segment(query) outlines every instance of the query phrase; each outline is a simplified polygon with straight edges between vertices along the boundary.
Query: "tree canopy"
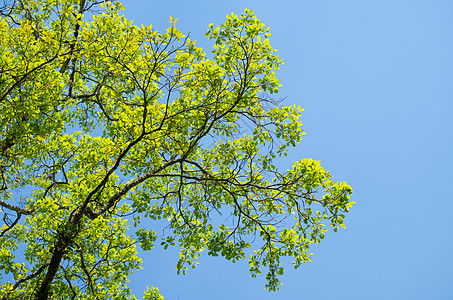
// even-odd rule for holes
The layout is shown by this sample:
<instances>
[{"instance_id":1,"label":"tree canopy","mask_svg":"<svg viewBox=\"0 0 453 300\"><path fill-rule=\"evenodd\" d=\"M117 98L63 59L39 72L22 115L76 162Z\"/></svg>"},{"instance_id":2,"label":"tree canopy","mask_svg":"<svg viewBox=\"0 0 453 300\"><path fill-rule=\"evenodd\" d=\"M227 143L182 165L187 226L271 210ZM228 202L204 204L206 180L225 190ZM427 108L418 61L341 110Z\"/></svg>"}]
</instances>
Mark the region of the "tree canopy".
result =
<instances>
[{"instance_id":1,"label":"tree canopy","mask_svg":"<svg viewBox=\"0 0 453 300\"><path fill-rule=\"evenodd\" d=\"M206 38L212 41L213 49L209 54L176 28L176 19L171 18L167 31L159 32L151 26L136 26L121 14L123 6L117 1L65 0L4 0L0 5L0 211L3 222L0 229L0 299L136 299L128 286L128 276L141 267L136 246L148 251L155 246L181 248L176 270L182 273L195 266L202 251L234 261L248 259L252 277L265 271L268 290L277 290L280 283L277 277L283 273L280 257L292 256L296 268L310 259L309 246L321 241L330 226L336 232L352 204L350 197L352 190L347 183L333 181L329 172L323 169L318 161L307 158L294 162L288 170L281 170L277 165L285 159L288 149L299 143L304 132L301 128L301 107L283 105L265 95L278 92L279 82L275 74L282 62L269 43L270 31L247 9L240 15L230 14L219 28L210 23ZM157 288L151 287L145 293L144 299L161 299ZM156 233L153 223L167 226L163 234Z\"/></svg>"}]
</instances>

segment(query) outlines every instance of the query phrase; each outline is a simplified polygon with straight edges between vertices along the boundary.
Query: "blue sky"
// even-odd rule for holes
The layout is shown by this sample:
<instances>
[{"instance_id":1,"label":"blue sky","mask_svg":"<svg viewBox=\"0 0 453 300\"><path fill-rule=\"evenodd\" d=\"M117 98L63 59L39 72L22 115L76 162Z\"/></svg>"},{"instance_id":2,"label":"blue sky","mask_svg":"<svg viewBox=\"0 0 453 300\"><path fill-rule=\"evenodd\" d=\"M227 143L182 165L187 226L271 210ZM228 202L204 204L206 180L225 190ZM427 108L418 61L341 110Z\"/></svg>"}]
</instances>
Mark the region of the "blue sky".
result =
<instances>
[{"instance_id":1,"label":"blue sky","mask_svg":"<svg viewBox=\"0 0 453 300\"><path fill-rule=\"evenodd\" d=\"M199 267L184 276L176 275L177 250L164 251L158 246L144 256L144 269L131 278L134 291L140 296L146 285L159 287L166 300L213 299L317 299L399 299L453 299L453 197L451 192L453 179L453 1L382 0L264 1L146 1L131 0L123 2L127 9L124 14L136 24L153 24L155 28L165 30L170 16L177 17L180 30L198 40L200 45L207 46L204 35L210 22L219 25L231 11L239 14L246 8L253 9L258 18L272 30L271 44L286 63L277 74L283 86L276 98L286 98L283 104L304 106L303 121L306 134L302 143L292 150L287 163L308 157L318 160L339 180L346 180L354 189L353 200L357 203L346 218L347 229L336 233L330 232L322 243L313 247L313 261L294 271L288 263L280 292L268 293L264 288L264 277L254 279L249 276L247 262L233 263L204 255Z\"/></svg>"}]
</instances>

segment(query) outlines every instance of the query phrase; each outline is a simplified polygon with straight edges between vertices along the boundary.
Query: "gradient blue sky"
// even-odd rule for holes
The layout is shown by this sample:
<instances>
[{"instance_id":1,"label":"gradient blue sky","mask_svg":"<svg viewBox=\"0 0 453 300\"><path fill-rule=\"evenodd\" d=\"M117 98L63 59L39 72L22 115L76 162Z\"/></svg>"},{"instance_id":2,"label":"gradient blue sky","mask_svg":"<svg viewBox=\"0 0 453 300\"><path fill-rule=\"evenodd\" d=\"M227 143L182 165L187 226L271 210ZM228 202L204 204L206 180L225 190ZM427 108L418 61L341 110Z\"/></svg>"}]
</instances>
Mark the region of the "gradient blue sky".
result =
<instances>
[{"instance_id":1,"label":"gradient blue sky","mask_svg":"<svg viewBox=\"0 0 453 300\"><path fill-rule=\"evenodd\" d=\"M180 30L198 40L200 45L207 46L204 36L209 23L220 24L225 20L225 15L234 12L239 14L246 8L253 9L260 20L272 29L271 44L286 63L277 74L283 86L276 97L287 97L284 104L299 104L306 109L303 115L305 138L291 153L287 162L309 157L319 161L339 180L347 180L354 189L353 200L357 203L346 219L347 229L336 234L330 232L324 242L313 248L313 261L294 271L288 263L280 292L268 293L264 288L264 278L251 279L246 261L237 264L204 255L198 268L183 276L176 276L177 250L164 251L158 246L144 256L144 269L133 276L131 284L138 297L147 284L159 287L166 300L215 299L320 299L399 299L453 299L453 174L453 134L453 1L427 0L402 0L244 1L146 1L130 0L123 2L127 9L124 14L136 24L152 24L161 31L167 27L169 16L177 17Z\"/></svg>"}]
</instances>

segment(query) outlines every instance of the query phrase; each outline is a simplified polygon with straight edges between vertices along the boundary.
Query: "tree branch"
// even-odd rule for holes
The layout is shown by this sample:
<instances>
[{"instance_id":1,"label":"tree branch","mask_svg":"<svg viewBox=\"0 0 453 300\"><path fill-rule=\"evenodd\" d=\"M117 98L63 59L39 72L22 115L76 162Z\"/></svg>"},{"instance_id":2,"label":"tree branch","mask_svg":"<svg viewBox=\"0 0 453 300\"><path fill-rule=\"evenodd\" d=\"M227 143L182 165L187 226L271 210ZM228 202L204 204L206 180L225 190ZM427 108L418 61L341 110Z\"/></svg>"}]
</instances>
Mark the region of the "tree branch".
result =
<instances>
[{"instance_id":1,"label":"tree branch","mask_svg":"<svg viewBox=\"0 0 453 300\"><path fill-rule=\"evenodd\" d=\"M85 214L92 220L96 218L100 215L104 213L109 209L114 206L117 201L124 195L133 188L147 179L154 176L154 175L168 167L176 163L183 161L183 157L178 159L174 159L169 161L163 165L156 169L151 172L148 172L124 185L120 190L111 197L109 199L105 205L95 211L93 211L86 209Z\"/></svg>"},{"instance_id":2,"label":"tree branch","mask_svg":"<svg viewBox=\"0 0 453 300\"><path fill-rule=\"evenodd\" d=\"M43 264L40 268L31 274L28 275L24 277L17 280L13 286L13 290L17 288L20 284L26 281L35 277L41 273L49 264L48 262L44 264Z\"/></svg>"},{"instance_id":3,"label":"tree branch","mask_svg":"<svg viewBox=\"0 0 453 300\"><path fill-rule=\"evenodd\" d=\"M8 227L1 232L0 237L1 237L8 231L14 227L20 219L21 218L21 214L20 212L16 212L17 214L17 216L15 220L12 224L8 226L8 223L7 225L5 220L5 223Z\"/></svg>"},{"instance_id":4,"label":"tree branch","mask_svg":"<svg viewBox=\"0 0 453 300\"><path fill-rule=\"evenodd\" d=\"M2 206L9 209L14 211L19 214L25 215L29 215L33 213L34 211L33 209L31 210L24 209L17 206L12 205L7 203L2 200L0 200L0 206Z\"/></svg>"}]
</instances>

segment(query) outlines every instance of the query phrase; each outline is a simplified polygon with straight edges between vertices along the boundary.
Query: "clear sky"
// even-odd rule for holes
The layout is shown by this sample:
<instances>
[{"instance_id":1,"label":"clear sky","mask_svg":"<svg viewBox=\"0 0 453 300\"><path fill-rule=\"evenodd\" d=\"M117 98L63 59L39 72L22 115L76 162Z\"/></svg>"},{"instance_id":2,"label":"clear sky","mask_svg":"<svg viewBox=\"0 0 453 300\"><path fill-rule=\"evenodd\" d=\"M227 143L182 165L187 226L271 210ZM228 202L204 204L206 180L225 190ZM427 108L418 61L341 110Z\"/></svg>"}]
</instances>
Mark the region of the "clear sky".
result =
<instances>
[{"instance_id":1,"label":"clear sky","mask_svg":"<svg viewBox=\"0 0 453 300\"><path fill-rule=\"evenodd\" d=\"M177 250L165 251L158 247L144 254L144 269L133 275L131 285L139 297L146 285L159 287L166 300L259 299L349 300L360 299L412 299L453 299L453 130L453 1L427 0L325 0L273 1L261 0L225 1L187 0L160 1L131 0L122 2L128 7L124 14L136 24L153 24L156 29L167 28L169 16L177 17L180 30L198 40L200 45L207 46L204 35L210 22L219 25L231 11L239 14L246 8L253 9L258 18L272 30L271 44L286 63L277 74L283 86L276 98L286 98L283 104L304 106L303 121L306 134L302 143L292 150L287 163L308 157L318 160L339 180L345 180L354 187L353 201L357 202L346 219L347 229L336 233L330 232L322 243L313 248L313 261L294 271L288 262L281 290L270 294L264 288L264 278L251 279L246 261L234 264L220 258L202 257L199 267L184 276L176 275Z\"/></svg>"}]
</instances>

